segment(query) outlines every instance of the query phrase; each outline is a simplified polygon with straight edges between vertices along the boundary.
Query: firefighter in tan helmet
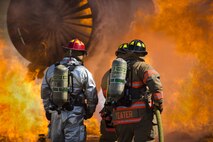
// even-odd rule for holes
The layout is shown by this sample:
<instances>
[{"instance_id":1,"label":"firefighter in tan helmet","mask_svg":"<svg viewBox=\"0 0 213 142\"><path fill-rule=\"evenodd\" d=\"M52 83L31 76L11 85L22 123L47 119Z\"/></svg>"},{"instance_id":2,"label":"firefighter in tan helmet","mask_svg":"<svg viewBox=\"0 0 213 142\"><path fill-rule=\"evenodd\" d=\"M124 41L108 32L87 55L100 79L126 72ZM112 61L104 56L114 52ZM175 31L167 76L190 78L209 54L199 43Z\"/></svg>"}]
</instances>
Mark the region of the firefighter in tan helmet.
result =
<instances>
[{"instance_id":1,"label":"firefighter in tan helmet","mask_svg":"<svg viewBox=\"0 0 213 142\"><path fill-rule=\"evenodd\" d=\"M101 111L100 114L102 118L100 128L101 135L100 138L100 142L115 142L117 138L116 136L115 129L112 122L112 109L114 109L110 106L106 106L109 104L105 103L104 107ZM118 58L122 58L124 59L128 57L127 53L128 43L124 43L120 45L115 53L116 57ZM109 79L109 75L110 71L109 69L104 75L101 82L101 87L103 94L106 99L107 96L107 87Z\"/></svg>"},{"instance_id":2,"label":"firefighter in tan helmet","mask_svg":"<svg viewBox=\"0 0 213 142\"><path fill-rule=\"evenodd\" d=\"M145 62L144 58L147 54L146 47L144 43L140 40L134 40L129 43L127 53L128 51L128 56L125 63L124 61L120 62L119 63L119 59L113 68L114 68L114 74L112 71L110 75L107 100L113 106L112 121L115 128L118 142L131 142L134 138L134 142L140 142L153 141L155 137L155 133L153 125L153 119L154 115L153 110L154 105L161 113L163 109L163 93L162 86L159 73L155 69ZM118 75L120 73L125 74L125 78ZM117 85L118 90L114 89ZM125 71L125 66L128 68ZM119 97L116 100L116 95ZM117 91L118 93L112 94Z\"/></svg>"},{"instance_id":3,"label":"firefighter in tan helmet","mask_svg":"<svg viewBox=\"0 0 213 142\"><path fill-rule=\"evenodd\" d=\"M85 45L79 39L74 39L69 42L68 46L64 48L65 52L65 56L62 61L52 65L48 68L42 82L41 91L41 98L42 98L47 119L50 121L50 138L52 142L86 142L86 128L84 124L84 119L88 119L92 117L95 110L98 102L96 86L91 73L83 65L83 59L86 52Z\"/></svg>"}]
</instances>

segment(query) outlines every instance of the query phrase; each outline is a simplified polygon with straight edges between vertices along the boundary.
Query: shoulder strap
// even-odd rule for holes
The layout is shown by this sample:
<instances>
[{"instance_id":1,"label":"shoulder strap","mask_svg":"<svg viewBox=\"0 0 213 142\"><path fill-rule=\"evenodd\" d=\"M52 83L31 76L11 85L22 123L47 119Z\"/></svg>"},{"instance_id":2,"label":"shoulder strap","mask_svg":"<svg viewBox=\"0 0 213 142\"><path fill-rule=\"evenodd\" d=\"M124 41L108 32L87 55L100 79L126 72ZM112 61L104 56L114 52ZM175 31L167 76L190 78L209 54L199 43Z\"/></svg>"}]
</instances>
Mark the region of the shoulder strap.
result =
<instances>
[{"instance_id":1,"label":"shoulder strap","mask_svg":"<svg viewBox=\"0 0 213 142\"><path fill-rule=\"evenodd\" d=\"M108 95L108 90L110 83L110 76L112 69L110 68L107 78L106 91L106 100Z\"/></svg>"},{"instance_id":2,"label":"shoulder strap","mask_svg":"<svg viewBox=\"0 0 213 142\"><path fill-rule=\"evenodd\" d=\"M68 93L72 94L70 93L74 92L73 81L73 77L74 79L72 71L74 70L74 68L70 69L69 67L68 78L68 85L69 87L71 83L71 92Z\"/></svg>"},{"instance_id":3,"label":"shoulder strap","mask_svg":"<svg viewBox=\"0 0 213 142\"><path fill-rule=\"evenodd\" d=\"M110 83L110 76L112 69L110 68L107 80L108 82L107 83L107 87ZM108 91L108 86L107 89Z\"/></svg>"},{"instance_id":4,"label":"shoulder strap","mask_svg":"<svg viewBox=\"0 0 213 142\"><path fill-rule=\"evenodd\" d=\"M57 62L53 65L57 66L61 64L60 62Z\"/></svg>"},{"instance_id":5,"label":"shoulder strap","mask_svg":"<svg viewBox=\"0 0 213 142\"><path fill-rule=\"evenodd\" d=\"M133 83L132 85L133 73L132 63L130 62L128 62L127 67L127 72L126 79L129 87L129 82L130 84L131 89L133 85Z\"/></svg>"},{"instance_id":6,"label":"shoulder strap","mask_svg":"<svg viewBox=\"0 0 213 142\"><path fill-rule=\"evenodd\" d=\"M132 95L131 97L132 93L133 79L133 67L132 69L133 63L132 62L128 62L127 67L127 76L126 74L127 88L129 90L125 90L127 91L126 94L127 96L125 97L128 97L128 101L131 101L132 99Z\"/></svg>"},{"instance_id":7,"label":"shoulder strap","mask_svg":"<svg viewBox=\"0 0 213 142\"><path fill-rule=\"evenodd\" d=\"M68 75L68 85L69 87L71 83L71 92L69 92L70 94L75 91L74 90L73 82L74 76L72 72L73 71L74 71L77 66L78 66L80 65L72 64L66 64L65 67L66 65L69 70Z\"/></svg>"}]
</instances>

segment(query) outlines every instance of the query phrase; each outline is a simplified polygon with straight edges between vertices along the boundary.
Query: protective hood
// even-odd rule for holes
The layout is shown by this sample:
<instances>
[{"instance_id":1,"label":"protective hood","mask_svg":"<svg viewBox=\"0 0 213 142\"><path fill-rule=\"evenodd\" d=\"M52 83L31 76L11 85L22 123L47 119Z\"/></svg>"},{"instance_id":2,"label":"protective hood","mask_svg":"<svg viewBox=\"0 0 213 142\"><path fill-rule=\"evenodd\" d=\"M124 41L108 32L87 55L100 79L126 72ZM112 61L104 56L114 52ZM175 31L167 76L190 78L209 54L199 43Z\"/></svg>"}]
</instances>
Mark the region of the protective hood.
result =
<instances>
[{"instance_id":1,"label":"protective hood","mask_svg":"<svg viewBox=\"0 0 213 142\"><path fill-rule=\"evenodd\" d=\"M74 65L78 66L79 65L83 65L82 61L75 59L77 58L71 57L67 57L63 58L64 59L60 62L63 64Z\"/></svg>"}]
</instances>

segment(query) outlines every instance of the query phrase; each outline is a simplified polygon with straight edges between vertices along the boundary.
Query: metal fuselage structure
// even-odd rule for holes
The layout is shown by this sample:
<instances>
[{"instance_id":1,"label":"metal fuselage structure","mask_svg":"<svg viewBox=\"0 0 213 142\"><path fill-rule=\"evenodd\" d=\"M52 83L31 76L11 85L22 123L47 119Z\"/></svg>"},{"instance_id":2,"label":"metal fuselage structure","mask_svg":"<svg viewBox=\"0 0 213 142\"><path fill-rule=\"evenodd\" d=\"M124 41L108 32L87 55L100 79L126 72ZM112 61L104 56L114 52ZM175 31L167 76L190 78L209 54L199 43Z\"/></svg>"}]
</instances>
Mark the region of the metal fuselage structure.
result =
<instances>
[{"instance_id":1,"label":"metal fuselage structure","mask_svg":"<svg viewBox=\"0 0 213 142\"><path fill-rule=\"evenodd\" d=\"M78 38L88 45L91 37L93 24L92 13L88 1L76 0L15 0L11 0L8 9L7 22L8 32L11 40L15 47L22 56L32 63L39 66L47 66L59 60L63 57L63 46L67 45L70 40L74 38Z\"/></svg>"}]
</instances>

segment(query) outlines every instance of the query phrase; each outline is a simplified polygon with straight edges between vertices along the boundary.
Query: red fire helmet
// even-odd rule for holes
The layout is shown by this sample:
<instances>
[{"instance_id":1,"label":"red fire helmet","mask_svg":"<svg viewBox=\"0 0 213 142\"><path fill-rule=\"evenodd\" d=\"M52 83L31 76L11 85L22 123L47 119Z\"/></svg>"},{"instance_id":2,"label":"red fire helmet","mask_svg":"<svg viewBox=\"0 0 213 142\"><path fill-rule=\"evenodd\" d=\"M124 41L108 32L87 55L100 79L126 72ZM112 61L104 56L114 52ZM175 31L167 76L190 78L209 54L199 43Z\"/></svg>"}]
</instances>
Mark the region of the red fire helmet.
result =
<instances>
[{"instance_id":1,"label":"red fire helmet","mask_svg":"<svg viewBox=\"0 0 213 142\"><path fill-rule=\"evenodd\" d=\"M86 53L86 48L83 42L78 39L72 39L69 43L67 47L64 47L64 48L72 50L81 51L85 51Z\"/></svg>"}]
</instances>

